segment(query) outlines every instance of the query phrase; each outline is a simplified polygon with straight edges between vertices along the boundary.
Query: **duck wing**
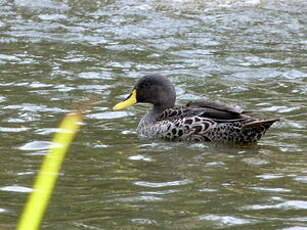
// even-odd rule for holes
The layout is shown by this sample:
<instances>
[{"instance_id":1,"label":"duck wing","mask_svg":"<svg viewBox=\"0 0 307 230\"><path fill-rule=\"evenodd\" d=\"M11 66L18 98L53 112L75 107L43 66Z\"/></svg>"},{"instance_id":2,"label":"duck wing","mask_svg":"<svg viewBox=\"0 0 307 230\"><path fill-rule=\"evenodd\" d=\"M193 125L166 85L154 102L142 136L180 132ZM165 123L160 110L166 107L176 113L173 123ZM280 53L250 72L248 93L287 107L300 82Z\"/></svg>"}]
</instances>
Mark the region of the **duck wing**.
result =
<instances>
[{"instance_id":1,"label":"duck wing","mask_svg":"<svg viewBox=\"0 0 307 230\"><path fill-rule=\"evenodd\" d=\"M186 115L189 116L197 116L202 117L209 118L216 121L234 121L250 119L250 117L243 114L246 113L238 106L236 106L226 105L220 102L208 101L198 101L196 102L191 102L187 103L186 107Z\"/></svg>"},{"instance_id":2,"label":"duck wing","mask_svg":"<svg viewBox=\"0 0 307 230\"><path fill-rule=\"evenodd\" d=\"M224 111L230 113L236 114L240 114L244 112L243 109L236 105L227 105L223 103L216 101L194 101L196 102L191 101L186 104L187 107L210 108L215 110Z\"/></svg>"},{"instance_id":3,"label":"duck wing","mask_svg":"<svg viewBox=\"0 0 307 230\"><path fill-rule=\"evenodd\" d=\"M238 106L231 106L223 104L219 102L205 101L199 101L197 102L190 102L185 106L175 108L171 108L164 110L158 120L173 120L186 118L193 117L205 118L219 123L230 122L240 121L253 120L250 116L244 114L245 112Z\"/></svg>"}]
</instances>

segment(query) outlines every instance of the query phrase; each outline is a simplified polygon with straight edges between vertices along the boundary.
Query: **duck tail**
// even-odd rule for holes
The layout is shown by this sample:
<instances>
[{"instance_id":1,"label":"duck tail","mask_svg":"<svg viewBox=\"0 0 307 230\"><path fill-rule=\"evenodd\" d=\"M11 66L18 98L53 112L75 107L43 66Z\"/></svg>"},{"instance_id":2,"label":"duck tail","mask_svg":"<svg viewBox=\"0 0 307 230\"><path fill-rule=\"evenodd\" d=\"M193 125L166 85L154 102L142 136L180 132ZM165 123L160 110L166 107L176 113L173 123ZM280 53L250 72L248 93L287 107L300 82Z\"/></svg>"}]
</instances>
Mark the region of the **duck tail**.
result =
<instances>
[{"instance_id":1,"label":"duck tail","mask_svg":"<svg viewBox=\"0 0 307 230\"><path fill-rule=\"evenodd\" d=\"M253 121L245 124L242 128L253 128L261 126L265 127L266 129L270 128L271 125L276 122L281 120L280 118L276 118L274 119L258 120Z\"/></svg>"}]
</instances>

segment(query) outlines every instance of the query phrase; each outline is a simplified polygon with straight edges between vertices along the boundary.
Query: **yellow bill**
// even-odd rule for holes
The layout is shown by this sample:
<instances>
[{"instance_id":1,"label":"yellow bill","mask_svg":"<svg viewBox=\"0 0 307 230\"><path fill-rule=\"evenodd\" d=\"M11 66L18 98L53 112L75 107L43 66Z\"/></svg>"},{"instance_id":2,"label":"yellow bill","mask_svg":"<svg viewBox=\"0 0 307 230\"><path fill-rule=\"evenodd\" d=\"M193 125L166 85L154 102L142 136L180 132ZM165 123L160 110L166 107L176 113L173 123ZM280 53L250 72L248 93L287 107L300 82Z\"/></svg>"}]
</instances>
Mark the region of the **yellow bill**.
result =
<instances>
[{"instance_id":1,"label":"yellow bill","mask_svg":"<svg viewBox=\"0 0 307 230\"><path fill-rule=\"evenodd\" d=\"M137 103L136 93L136 89L134 89L127 99L117 104L113 107L113 110L121 110L126 108Z\"/></svg>"}]
</instances>

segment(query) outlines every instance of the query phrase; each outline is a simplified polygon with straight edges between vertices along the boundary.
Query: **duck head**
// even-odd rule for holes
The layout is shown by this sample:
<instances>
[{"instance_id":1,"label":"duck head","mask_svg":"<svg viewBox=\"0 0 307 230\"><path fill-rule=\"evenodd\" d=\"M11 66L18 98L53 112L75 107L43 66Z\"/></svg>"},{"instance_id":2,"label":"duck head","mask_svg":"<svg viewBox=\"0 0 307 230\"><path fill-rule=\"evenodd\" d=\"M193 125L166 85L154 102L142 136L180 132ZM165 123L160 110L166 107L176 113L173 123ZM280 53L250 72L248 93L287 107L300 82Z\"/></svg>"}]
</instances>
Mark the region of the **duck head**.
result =
<instances>
[{"instance_id":1,"label":"duck head","mask_svg":"<svg viewBox=\"0 0 307 230\"><path fill-rule=\"evenodd\" d=\"M163 109L174 107L176 96L175 88L174 87L168 78L160 75L153 74L151 75L147 75L138 80L131 93L125 100L117 104L113 108L113 110L121 110L126 108L134 104L139 103L148 103L153 105L154 109L165 110Z\"/></svg>"}]
</instances>

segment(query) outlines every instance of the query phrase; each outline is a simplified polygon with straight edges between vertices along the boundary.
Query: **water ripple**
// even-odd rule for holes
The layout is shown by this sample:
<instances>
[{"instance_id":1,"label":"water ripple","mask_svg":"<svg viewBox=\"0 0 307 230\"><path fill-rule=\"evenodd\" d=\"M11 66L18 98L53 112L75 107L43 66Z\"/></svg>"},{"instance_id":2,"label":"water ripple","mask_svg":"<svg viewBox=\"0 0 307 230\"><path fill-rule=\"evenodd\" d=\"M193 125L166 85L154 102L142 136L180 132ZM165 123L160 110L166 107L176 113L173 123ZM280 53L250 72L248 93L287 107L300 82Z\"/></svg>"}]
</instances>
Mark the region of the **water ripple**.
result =
<instances>
[{"instance_id":1,"label":"water ripple","mask_svg":"<svg viewBox=\"0 0 307 230\"><path fill-rule=\"evenodd\" d=\"M52 21L56 21L60 20L67 19L67 16L62 14L42 14L38 15L39 18L43 20Z\"/></svg>"},{"instance_id":2,"label":"water ripple","mask_svg":"<svg viewBox=\"0 0 307 230\"><path fill-rule=\"evenodd\" d=\"M134 182L134 184L139 186L146 187L153 187L157 188L161 187L178 186L184 185L192 183L192 181L190 180L179 180L181 181L177 181L161 182L152 182L140 181Z\"/></svg>"},{"instance_id":3,"label":"water ripple","mask_svg":"<svg viewBox=\"0 0 307 230\"><path fill-rule=\"evenodd\" d=\"M133 218L132 220L131 218L131 222L136 223L134 224L138 224L145 225L143 224L147 225L158 224L155 220L150 219L138 218Z\"/></svg>"},{"instance_id":4,"label":"water ripple","mask_svg":"<svg viewBox=\"0 0 307 230\"><path fill-rule=\"evenodd\" d=\"M292 226L294 227L289 227L281 228L281 230L306 230L307 228L307 227L301 226Z\"/></svg>"},{"instance_id":5,"label":"water ripple","mask_svg":"<svg viewBox=\"0 0 307 230\"><path fill-rule=\"evenodd\" d=\"M138 202L142 201L147 202L152 202L161 201L164 199L157 197L153 196L149 196L150 195L146 196L141 196L133 197L121 198L117 199L118 201L125 202Z\"/></svg>"},{"instance_id":6,"label":"water ripple","mask_svg":"<svg viewBox=\"0 0 307 230\"><path fill-rule=\"evenodd\" d=\"M4 102L5 100L6 102L6 98L4 96L0 96L0 103Z\"/></svg>"},{"instance_id":7,"label":"water ripple","mask_svg":"<svg viewBox=\"0 0 307 230\"><path fill-rule=\"evenodd\" d=\"M128 159L130 160L141 161L139 160L144 161L149 161L147 162L152 161L153 161L153 159L149 157L146 157L142 155L135 155L133 156L129 156Z\"/></svg>"},{"instance_id":8,"label":"water ripple","mask_svg":"<svg viewBox=\"0 0 307 230\"><path fill-rule=\"evenodd\" d=\"M18 132L22 132L30 129L31 128L22 127L18 128L8 127L0 127L0 132L14 132L12 133Z\"/></svg>"},{"instance_id":9,"label":"water ripple","mask_svg":"<svg viewBox=\"0 0 307 230\"><path fill-rule=\"evenodd\" d=\"M290 192L293 190L282 188L276 188L260 187L249 187L250 189L260 191L276 192L278 193L283 192Z\"/></svg>"},{"instance_id":10,"label":"water ripple","mask_svg":"<svg viewBox=\"0 0 307 230\"><path fill-rule=\"evenodd\" d=\"M220 226L230 226L247 224L251 223L255 223L256 221L254 220L244 219L232 216L228 216L212 215L202 215L204 216L199 216L199 220L206 220L211 221Z\"/></svg>"},{"instance_id":11,"label":"water ripple","mask_svg":"<svg viewBox=\"0 0 307 230\"><path fill-rule=\"evenodd\" d=\"M307 208L307 201L299 200L290 200L292 201L287 201L274 205L265 205L267 204L259 205L254 205L243 207L243 209L251 210L255 210L272 209L276 209L293 210L301 210L299 209L306 210Z\"/></svg>"},{"instance_id":12,"label":"water ripple","mask_svg":"<svg viewBox=\"0 0 307 230\"><path fill-rule=\"evenodd\" d=\"M3 186L5 187L0 187L0 190L3 191L13 192L28 193L32 192L33 190L34 189L22 186Z\"/></svg>"},{"instance_id":13,"label":"water ripple","mask_svg":"<svg viewBox=\"0 0 307 230\"><path fill-rule=\"evenodd\" d=\"M295 180L302 183L307 183L307 176L298 176L293 179Z\"/></svg>"},{"instance_id":14,"label":"water ripple","mask_svg":"<svg viewBox=\"0 0 307 230\"><path fill-rule=\"evenodd\" d=\"M57 113L68 112L68 110L62 109L57 107L51 108L45 105L39 105L27 103L22 103L24 104L16 105L12 105L4 106L4 109L8 109L24 111L34 112L55 112Z\"/></svg>"},{"instance_id":15,"label":"water ripple","mask_svg":"<svg viewBox=\"0 0 307 230\"><path fill-rule=\"evenodd\" d=\"M125 117L134 115L129 112L123 111L119 111L117 112L108 112L96 113L87 115L88 118L93 119L100 119L98 120L107 119L112 119Z\"/></svg>"},{"instance_id":16,"label":"water ripple","mask_svg":"<svg viewBox=\"0 0 307 230\"><path fill-rule=\"evenodd\" d=\"M42 150L46 150L50 148L52 143L53 142L47 141L34 141L27 143L23 145L20 147L19 148L20 150L25 151L31 151Z\"/></svg>"}]
</instances>

